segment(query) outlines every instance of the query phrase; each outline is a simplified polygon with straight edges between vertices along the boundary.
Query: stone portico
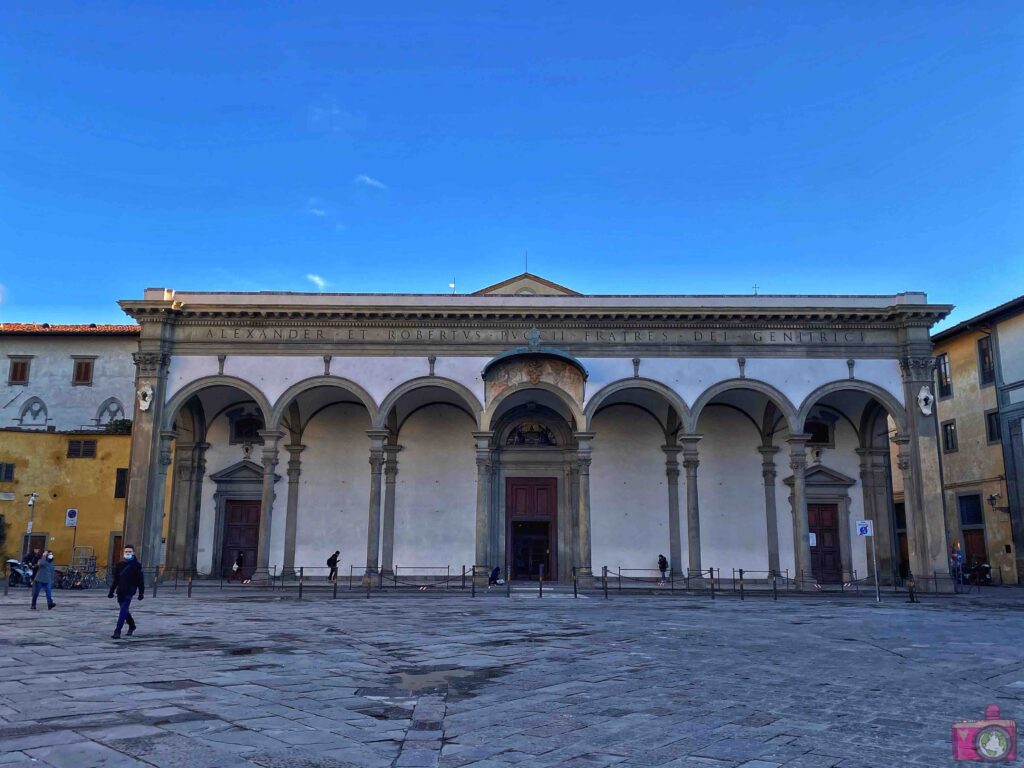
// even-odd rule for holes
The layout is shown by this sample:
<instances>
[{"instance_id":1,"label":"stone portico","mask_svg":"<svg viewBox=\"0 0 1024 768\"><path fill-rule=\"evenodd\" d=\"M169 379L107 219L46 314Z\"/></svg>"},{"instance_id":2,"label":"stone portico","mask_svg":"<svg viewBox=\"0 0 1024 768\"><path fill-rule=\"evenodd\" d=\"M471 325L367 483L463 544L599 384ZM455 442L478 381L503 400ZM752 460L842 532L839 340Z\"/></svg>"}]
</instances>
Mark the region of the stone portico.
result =
<instances>
[{"instance_id":1,"label":"stone portico","mask_svg":"<svg viewBox=\"0 0 1024 768\"><path fill-rule=\"evenodd\" d=\"M868 577L869 552L852 530L856 519L874 520L883 582L899 572L902 550L917 575L946 570L946 543L935 418L930 405L933 367L928 329L950 310L917 293L877 296L585 296L526 273L470 295L213 293L152 289L120 304L141 326L126 538L141 546L144 563L219 575L241 551L250 572L320 566L335 548L367 574L413 566L493 568L518 578L565 578L609 568L652 568L663 552L676 573L714 568L785 572L809 580L834 581ZM906 491L906 528L898 528L892 505L892 472L901 473ZM889 443L898 446L897 461L889 465Z\"/></svg>"}]
</instances>

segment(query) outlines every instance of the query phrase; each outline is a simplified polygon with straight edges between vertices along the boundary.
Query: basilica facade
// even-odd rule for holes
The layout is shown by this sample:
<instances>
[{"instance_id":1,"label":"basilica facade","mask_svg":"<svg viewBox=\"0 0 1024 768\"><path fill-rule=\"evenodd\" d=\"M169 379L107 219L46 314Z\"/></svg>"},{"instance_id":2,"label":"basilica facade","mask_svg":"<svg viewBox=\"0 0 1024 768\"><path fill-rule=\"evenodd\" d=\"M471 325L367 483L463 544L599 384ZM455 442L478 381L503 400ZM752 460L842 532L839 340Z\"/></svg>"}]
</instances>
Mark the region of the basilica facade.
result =
<instances>
[{"instance_id":1,"label":"basilica facade","mask_svg":"<svg viewBox=\"0 0 1024 768\"><path fill-rule=\"evenodd\" d=\"M525 273L469 295L178 292L158 288L120 304L140 325L125 537L142 548L143 562L215 575L225 573L241 550L250 570L290 574L300 567L319 566L336 549L362 573L392 572L403 566L500 568L514 579L567 578L613 569L652 568L663 553L679 575L713 568L785 573L806 583L867 578L871 554L855 529L856 520L873 520L882 582L906 573L946 572L947 546L935 416L930 327L950 311L919 293L873 296L585 295ZM904 508L894 514L893 477L903 488Z\"/></svg>"}]
</instances>

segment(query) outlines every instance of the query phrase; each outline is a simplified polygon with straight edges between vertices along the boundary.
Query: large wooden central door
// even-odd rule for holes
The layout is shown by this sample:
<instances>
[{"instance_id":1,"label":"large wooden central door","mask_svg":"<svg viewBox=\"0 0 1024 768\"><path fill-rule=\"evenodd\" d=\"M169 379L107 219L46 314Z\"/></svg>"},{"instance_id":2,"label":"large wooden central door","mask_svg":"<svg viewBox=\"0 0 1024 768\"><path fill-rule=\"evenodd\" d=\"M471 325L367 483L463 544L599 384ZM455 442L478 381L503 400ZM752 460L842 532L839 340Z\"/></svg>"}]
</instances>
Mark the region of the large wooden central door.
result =
<instances>
[{"instance_id":1,"label":"large wooden central door","mask_svg":"<svg viewBox=\"0 0 1024 768\"><path fill-rule=\"evenodd\" d=\"M545 580L555 580L557 576L557 478L506 478L506 491L507 548L506 557L510 579L539 580L542 565Z\"/></svg>"},{"instance_id":2,"label":"large wooden central door","mask_svg":"<svg viewBox=\"0 0 1024 768\"><path fill-rule=\"evenodd\" d=\"M232 566L236 561L239 551L243 556L243 564L240 574L235 574L236 578L250 579L255 569L259 534L261 502L257 500L228 500L225 504L223 543L221 558L222 575L226 578L232 575Z\"/></svg>"},{"instance_id":3,"label":"large wooden central door","mask_svg":"<svg viewBox=\"0 0 1024 768\"><path fill-rule=\"evenodd\" d=\"M810 547L813 575L816 580L823 583L838 583L843 579L839 538L838 509L837 504L808 504L808 523L814 544Z\"/></svg>"}]
</instances>

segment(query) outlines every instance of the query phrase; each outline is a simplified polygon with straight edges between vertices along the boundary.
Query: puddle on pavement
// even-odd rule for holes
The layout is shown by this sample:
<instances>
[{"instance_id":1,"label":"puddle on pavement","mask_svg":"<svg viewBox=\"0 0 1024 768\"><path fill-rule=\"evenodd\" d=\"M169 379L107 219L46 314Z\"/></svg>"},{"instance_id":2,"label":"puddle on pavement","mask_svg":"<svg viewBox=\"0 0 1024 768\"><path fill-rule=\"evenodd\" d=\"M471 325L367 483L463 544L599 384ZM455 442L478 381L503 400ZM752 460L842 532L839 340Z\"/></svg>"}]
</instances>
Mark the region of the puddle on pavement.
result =
<instances>
[{"instance_id":1,"label":"puddle on pavement","mask_svg":"<svg viewBox=\"0 0 1024 768\"><path fill-rule=\"evenodd\" d=\"M468 678L476 676L476 671L468 669L448 669L446 670L409 671L400 671L396 673L399 678L398 689L412 693L434 690L447 686L450 681Z\"/></svg>"}]
</instances>

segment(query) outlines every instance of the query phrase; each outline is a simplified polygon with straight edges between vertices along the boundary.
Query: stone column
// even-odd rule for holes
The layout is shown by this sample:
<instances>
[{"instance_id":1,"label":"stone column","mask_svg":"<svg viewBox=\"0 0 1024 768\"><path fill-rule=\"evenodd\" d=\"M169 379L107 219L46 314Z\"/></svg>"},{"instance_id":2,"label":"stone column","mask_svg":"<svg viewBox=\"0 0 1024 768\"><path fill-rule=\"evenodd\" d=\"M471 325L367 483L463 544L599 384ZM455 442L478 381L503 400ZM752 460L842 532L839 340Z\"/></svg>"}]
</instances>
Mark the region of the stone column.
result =
<instances>
[{"instance_id":1,"label":"stone column","mask_svg":"<svg viewBox=\"0 0 1024 768\"><path fill-rule=\"evenodd\" d=\"M166 478L166 465L160 466L162 444L161 433L163 419L167 372L170 356L164 351L165 343L162 338L170 329L164 322L145 319L141 324L140 351L132 354L136 367L136 392L131 441L131 461L125 517L124 542L137 547L140 560L147 568L159 564L160 538L164 508L164 486L160 481Z\"/></svg>"},{"instance_id":2,"label":"stone column","mask_svg":"<svg viewBox=\"0 0 1024 768\"><path fill-rule=\"evenodd\" d=\"M892 582L894 554L888 473L887 469L890 459L888 448L856 449L860 459L860 477L862 485L865 517L873 522L873 544L865 543L866 548L872 546L877 547L879 582L886 585ZM872 568L871 553L869 549L866 553L868 567Z\"/></svg>"},{"instance_id":3,"label":"stone column","mask_svg":"<svg viewBox=\"0 0 1024 768\"><path fill-rule=\"evenodd\" d=\"M702 570L699 504L697 477L697 471L699 463L698 443L703 435L689 434L679 438L682 443L683 463L686 474L686 484L688 555L688 570L699 578Z\"/></svg>"},{"instance_id":4,"label":"stone column","mask_svg":"<svg viewBox=\"0 0 1024 768\"><path fill-rule=\"evenodd\" d=\"M572 566L578 568L580 561L579 512L579 465L577 460L570 461L568 494L569 498L570 522L570 541L572 552Z\"/></svg>"},{"instance_id":5,"label":"stone column","mask_svg":"<svg viewBox=\"0 0 1024 768\"><path fill-rule=\"evenodd\" d=\"M297 527L297 517L299 494L299 483L301 475L301 453L305 450L306 446L299 444L291 444L284 446L290 455L287 467L288 486L282 576L293 577L295 574L295 554Z\"/></svg>"},{"instance_id":6,"label":"stone column","mask_svg":"<svg viewBox=\"0 0 1024 768\"><path fill-rule=\"evenodd\" d=\"M167 473L173 460L173 451L176 435L175 431L165 430L160 432L157 472L149 498L152 508L146 511L143 551L149 551L148 561L141 560L145 568L155 568L163 565L161 558L163 531L165 490L167 483Z\"/></svg>"},{"instance_id":7,"label":"stone column","mask_svg":"<svg viewBox=\"0 0 1024 768\"><path fill-rule=\"evenodd\" d=\"M381 509L381 484L383 467L385 459L384 445L389 435L388 430L368 430L366 433L371 441L369 460L371 469L368 520L367 555L364 581L372 575L377 574L379 562L380 543Z\"/></svg>"},{"instance_id":8,"label":"stone column","mask_svg":"<svg viewBox=\"0 0 1024 768\"><path fill-rule=\"evenodd\" d=\"M489 555L491 535L491 501L492 453L491 446L492 432L473 432L476 448L477 484L475 542L475 572L477 582L486 585L491 565Z\"/></svg>"},{"instance_id":9,"label":"stone column","mask_svg":"<svg viewBox=\"0 0 1024 768\"><path fill-rule=\"evenodd\" d=\"M187 529L185 543L184 566L188 572L195 573L197 568L199 527L202 499L202 489L206 473L206 451L210 448L210 443L197 443L194 448L193 479L190 489Z\"/></svg>"},{"instance_id":10,"label":"stone column","mask_svg":"<svg viewBox=\"0 0 1024 768\"><path fill-rule=\"evenodd\" d=\"M577 432L574 436L577 442L577 459L579 474L578 507L577 526L579 542L580 559L577 572L579 578L586 578L592 575L592 561L591 507L590 488L590 468L592 460L592 441L595 433L589 432Z\"/></svg>"},{"instance_id":11,"label":"stone column","mask_svg":"<svg viewBox=\"0 0 1024 768\"><path fill-rule=\"evenodd\" d=\"M762 476L764 484L768 560L769 572L780 573L780 563L777 512L776 501L776 480L777 474L775 462L775 456L781 449L777 446L760 446L758 450L762 457Z\"/></svg>"},{"instance_id":12,"label":"stone column","mask_svg":"<svg viewBox=\"0 0 1024 768\"><path fill-rule=\"evenodd\" d=\"M666 445L661 448L666 453L666 474L668 489L668 502L670 566L673 574L682 574L681 561L682 563L679 494L679 483L680 471L678 457L682 447L674 445Z\"/></svg>"},{"instance_id":13,"label":"stone column","mask_svg":"<svg viewBox=\"0 0 1024 768\"><path fill-rule=\"evenodd\" d=\"M166 569L181 570L185 568L184 560L189 519L190 504L192 499L191 488L195 473L194 462L194 444L177 443L175 447L173 476L171 492L170 523L168 531L165 563Z\"/></svg>"},{"instance_id":14,"label":"stone column","mask_svg":"<svg viewBox=\"0 0 1024 768\"><path fill-rule=\"evenodd\" d=\"M384 503L382 529L382 559L381 563L382 573L390 575L394 573L394 567L395 505L398 464L397 456L402 447L397 445L387 445L383 448L385 453L384 476Z\"/></svg>"},{"instance_id":15,"label":"stone column","mask_svg":"<svg viewBox=\"0 0 1024 768\"><path fill-rule=\"evenodd\" d=\"M790 467L793 473L792 500L795 563L797 572L797 578L813 578L812 563L810 551L809 530L805 474L806 466L806 445L810 435L793 435L786 440L790 447Z\"/></svg>"},{"instance_id":16,"label":"stone column","mask_svg":"<svg viewBox=\"0 0 1024 768\"><path fill-rule=\"evenodd\" d=\"M269 568L271 529L273 514L273 507L275 499L276 468L278 461L278 442L284 435L283 431L269 430L263 430L258 433L264 441L262 453L263 475L256 571L265 574L269 573Z\"/></svg>"},{"instance_id":17,"label":"stone column","mask_svg":"<svg viewBox=\"0 0 1024 768\"><path fill-rule=\"evenodd\" d=\"M908 441L900 447L910 465L904 473L909 550L911 569L922 585L925 576L931 576L934 570L944 575L948 573L948 552L944 494L940 462L938 426L934 411L933 375L935 363L926 329L913 328L922 337L913 341L908 355L900 359L901 371L903 378ZM917 402L922 390L932 397L931 414L926 416Z\"/></svg>"}]
</instances>

